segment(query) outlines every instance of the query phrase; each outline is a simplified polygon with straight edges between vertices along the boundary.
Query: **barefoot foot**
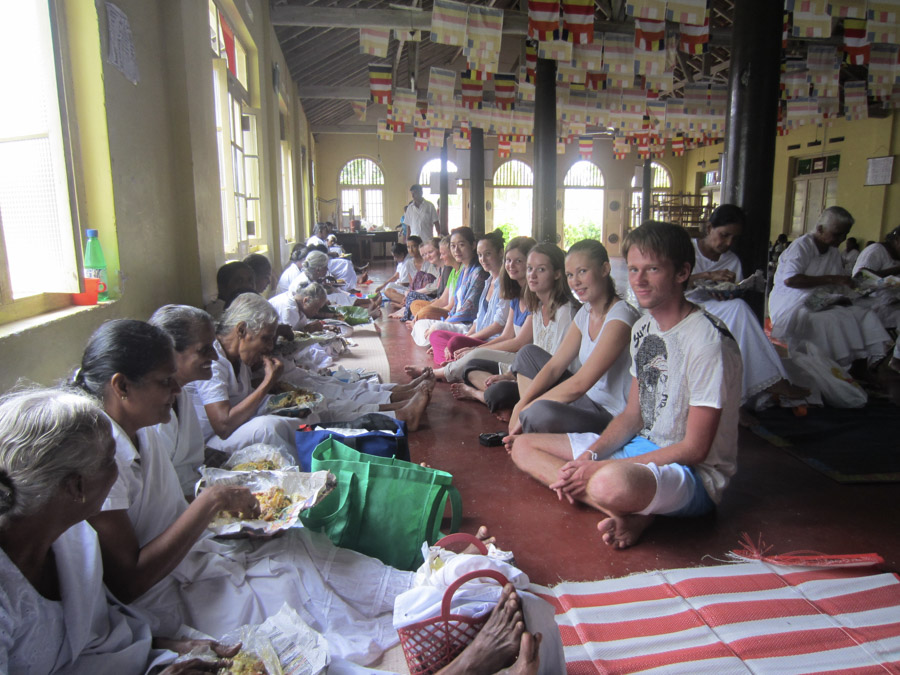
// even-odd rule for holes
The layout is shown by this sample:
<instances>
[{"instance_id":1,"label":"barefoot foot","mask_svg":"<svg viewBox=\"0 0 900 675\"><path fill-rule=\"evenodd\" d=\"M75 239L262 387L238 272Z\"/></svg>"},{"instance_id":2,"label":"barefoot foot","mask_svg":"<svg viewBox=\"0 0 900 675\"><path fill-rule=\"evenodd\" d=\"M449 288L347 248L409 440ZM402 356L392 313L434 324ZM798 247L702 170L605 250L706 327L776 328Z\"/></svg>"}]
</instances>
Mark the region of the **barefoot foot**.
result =
<instances>
[{"instance_id":1,"label":"barefoot foot","mask_svg":"<svg viewBox=\"0 0 900 675\"><path fill-rule=\"evenodd\" d=\"M520 601L512 584L507 584L504 588L499 601L481 630L474 639L453 662L438 672L442 675L490 675L513 664L520 650L522 636L525 631L524 621L520 606Z\"/></svg>"},{"instance_id":2,"label":"barefoot foot","mask_svg":"<svg viewBox=\"0 0 900 675\"><path fill-rule=\"evenodd\" d=\"M430 398L430 392L426 391L417 391L415 395L402 407L396 410L396 418L407 423L407 427L410 432L417 430Z\"/></svg>"},{"instance_id":3,"label":"barefoot foot","mask_svg":"<svg viewBox=\"0 0 900 675\"><path fill-rule=\"evenodd\" d=\"M621 516L611 516L599 522L597 526L602 538L605 543L615 549L623 549L636 544L642 533L655 520L653 515L630 514Z\"/></svg>"},{"instance_id":4,"label":"barefoot foot","mask_svg":"<svg viewBox=\"0 0 900 675\"><path fill-rule=\"evenodd\" d=\"M507 675L538 675L540 663L539 657L540 647L542 640L542 634L538 633L532 634L526 631L521 636L519 652L517 659L514 665L507 670Z\"/></svg>"},{"instance_id":5,"label":"barefoot foot","mask_svg":"<svg viewBox=\"0 0 900 675\"><path fill-rule=\"evenodd\" d=\"M506 423L510 422L512 411L510 410L498 410L493 413L496 418L500 421Z\"/></svg>"},{"instance_id":6,"label":"barefoot foot","mask_svg":"<svg viewBox=\"0 0 900 675\"><path fill-rule=\"evenodd\" d=\"M463 383L455 383L451 385L451 394L458 400L473 400L484 403L484 396L483 392Z\"/></svg>"},{"instance_id":7,"label":"barefoot foot","mask_svg":"<svg viewBox=\"0 0 900 675\"><path fill-rule=\"evenodd\" d=\"M490 535L488 529L485 525L481 525L475 535L476 538L483 543L486 547L491 544L496 544L496 538ZM467 554L480 554L480 550L472 543L461 552Z\"/></svg>"},{"instance_id":8,"label":"barefoot foot","mask_svg":"<svg viewBox=\"0 0 900 675\"><path fill-rule=\"evenodd\" d=\"M404 367L405 373L412 379L418 378L427 370L432 370L429 368L425 368L417 366L408 365Z\"/></svg>"}]
</instances>

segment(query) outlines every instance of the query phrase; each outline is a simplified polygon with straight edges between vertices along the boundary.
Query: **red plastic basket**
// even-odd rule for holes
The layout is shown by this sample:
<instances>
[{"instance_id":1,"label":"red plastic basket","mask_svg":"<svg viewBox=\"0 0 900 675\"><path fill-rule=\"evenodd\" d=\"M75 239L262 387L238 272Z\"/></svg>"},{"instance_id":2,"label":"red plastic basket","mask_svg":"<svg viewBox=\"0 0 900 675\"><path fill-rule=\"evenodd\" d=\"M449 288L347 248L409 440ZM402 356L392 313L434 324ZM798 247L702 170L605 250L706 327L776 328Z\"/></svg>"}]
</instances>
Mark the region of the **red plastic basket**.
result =
<instances>
[{"instance_id":1,"label":"red plastic basket","mask_svg":"<svg viewBox=\"0 0 900 675\"><path fill-rule=\"evenodd\" d=\"M429 675L449 664L476 636L488 619L489 615L478 618L474 618L451 613L451 600L457 589L470 580L483 577L492 578L505 587L509 580L500 573L493 570L480 570L465 574L452 583L446 590L443 596L440 615L434 618L421 621L397 630L411 675ZM460 541L472 541L471 535L455 534L441 540L436 544L445 545ZM475 540L485 554L487 550L480 541Z\"/></svg>"}]
</instances>

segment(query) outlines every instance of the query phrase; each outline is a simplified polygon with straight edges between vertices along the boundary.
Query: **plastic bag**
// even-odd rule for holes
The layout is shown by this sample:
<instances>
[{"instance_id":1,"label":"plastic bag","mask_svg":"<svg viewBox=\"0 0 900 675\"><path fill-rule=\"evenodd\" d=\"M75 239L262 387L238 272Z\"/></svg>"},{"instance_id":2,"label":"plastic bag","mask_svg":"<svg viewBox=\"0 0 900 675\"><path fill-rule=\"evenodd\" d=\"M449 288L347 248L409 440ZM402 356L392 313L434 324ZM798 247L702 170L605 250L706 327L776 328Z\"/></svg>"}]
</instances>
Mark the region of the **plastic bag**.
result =
<instances>
[{"instance_id":1,"label":"plastic bag","mask_svg":"<svg viewBox=\"0 0 900 675\"><path fill-rule=\"evenodd\" d=\"M790 360L794 366L799 367L806 377L806 381L814 393L819 393L826 404L834 407L845 408L857 408L864 407L867 402L867 394L859 384L855 382L848 372L837 363L823 354L815 345L809 342L804 342L791 356Z\"/></svg>"}]
</instances>

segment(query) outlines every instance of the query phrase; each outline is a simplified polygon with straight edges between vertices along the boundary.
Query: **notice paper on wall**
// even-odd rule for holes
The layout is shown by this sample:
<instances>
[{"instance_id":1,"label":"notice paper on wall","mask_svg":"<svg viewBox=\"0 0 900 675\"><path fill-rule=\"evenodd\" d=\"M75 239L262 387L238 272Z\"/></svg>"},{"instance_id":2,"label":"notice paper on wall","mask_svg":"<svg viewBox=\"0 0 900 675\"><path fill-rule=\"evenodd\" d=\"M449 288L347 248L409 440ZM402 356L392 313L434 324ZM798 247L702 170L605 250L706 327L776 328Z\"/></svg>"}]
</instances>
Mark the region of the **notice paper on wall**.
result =
<instances>
[{"instance_id":1,"label":"notice paper on wall","mask_svg":"<svg viewBox=\"0 0 900 675\"><path fill-rule=\"evenodd\" d=\"M867 168L865 186L886 185L892 184L892 173L894 158L893 156L885 156L881 157L873 157L867 159Z\"/></svg>"},{"instance_id":2,"label":"notice paper on wall","mask_svg":"<svg viewBox=\"0 0 900 675\"><path fill-rule=\"evenodd\" d=\"M140 80L133 40L127 15L113 3L106 2L109 46L107 61L119 70L133 84L137 85Z\"/></svg>"}]
</instances>

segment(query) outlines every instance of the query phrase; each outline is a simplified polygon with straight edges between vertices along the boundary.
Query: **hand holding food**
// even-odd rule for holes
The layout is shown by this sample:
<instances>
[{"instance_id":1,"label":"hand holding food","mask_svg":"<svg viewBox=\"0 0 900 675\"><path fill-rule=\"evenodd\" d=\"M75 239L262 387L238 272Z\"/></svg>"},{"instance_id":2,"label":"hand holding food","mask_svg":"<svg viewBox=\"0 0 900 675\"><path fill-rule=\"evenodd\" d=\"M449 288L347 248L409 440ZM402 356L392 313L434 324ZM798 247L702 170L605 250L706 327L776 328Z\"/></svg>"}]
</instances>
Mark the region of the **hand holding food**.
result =
<instances>
[{"instance_id":1,"label":"hand holding food","mask_svg":"<svg viewBox=\"0 0 900 675\"><path fill-rule=\"evenodd\" d=\"M260 512L260 505L257 499L247 487L233 485L226 485L221 483L210 486L201 492L198 499L207 499L213 504L215 513L226 512L237 516L243 519L254 519L258 517Z\"/></svg>"}]
</instances>

